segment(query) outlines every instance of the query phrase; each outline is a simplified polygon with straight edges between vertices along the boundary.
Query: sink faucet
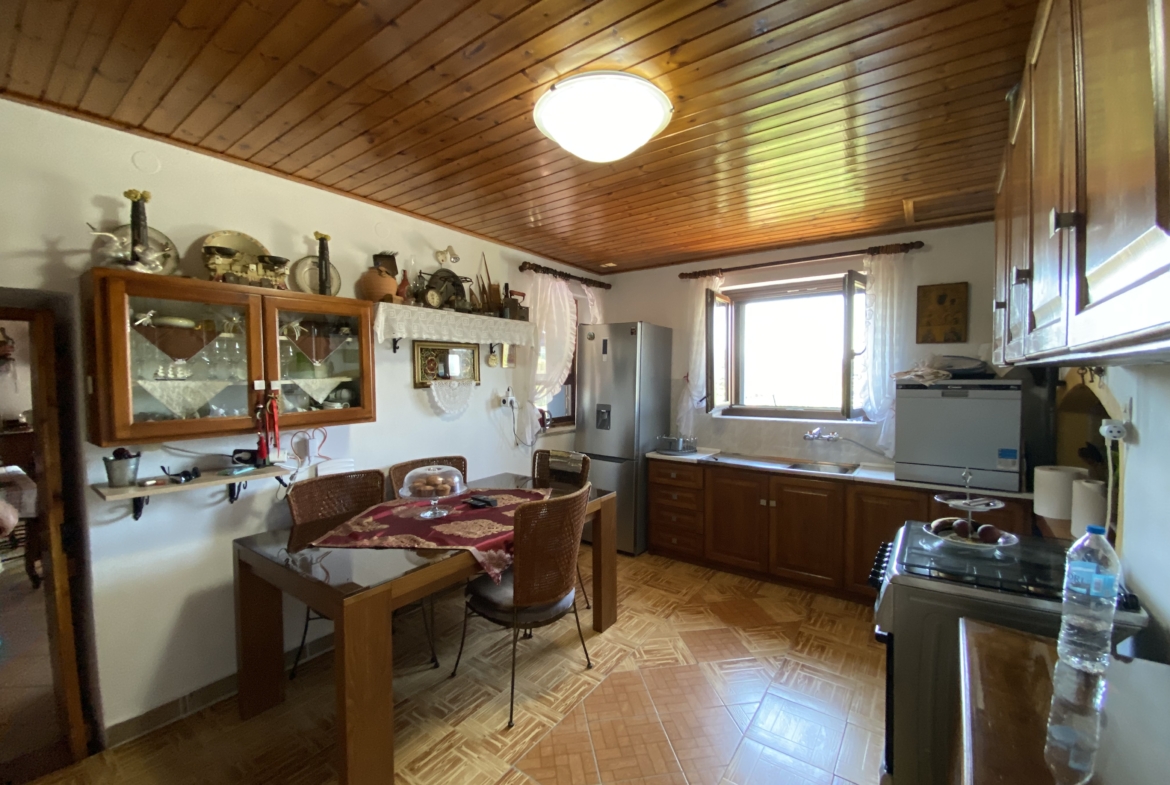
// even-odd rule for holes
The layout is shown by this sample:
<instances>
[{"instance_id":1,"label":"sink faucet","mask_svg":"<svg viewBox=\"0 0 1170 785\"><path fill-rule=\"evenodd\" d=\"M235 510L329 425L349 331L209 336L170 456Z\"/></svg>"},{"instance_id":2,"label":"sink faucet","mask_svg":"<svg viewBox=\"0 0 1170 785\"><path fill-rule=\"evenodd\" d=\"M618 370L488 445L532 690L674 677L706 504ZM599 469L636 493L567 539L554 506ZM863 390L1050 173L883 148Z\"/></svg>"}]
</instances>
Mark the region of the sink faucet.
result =
<instances>
[{"instance_id":1,"label":"sink faucet","mask_svg":"<svg viewBox=\"0 0 1170 785\"><path fill-rule=\"evenodd\" d=\"M806 440L817 440L821 438L822 429L821 427L817 427L805 433L803 438Z\"/></svg>"},{"instance_id":2,"label":"sink faucet","mask_svg":"<svg viewBox=\"0 0 1170 785\"><path fill-rule=\"evenodd\" d=\"M821 440L831 442L835 442L843 439L838 432L824 433L822 427L817 427L805 433L803 438L806 440Z\"/></svg>"}]
</instances>

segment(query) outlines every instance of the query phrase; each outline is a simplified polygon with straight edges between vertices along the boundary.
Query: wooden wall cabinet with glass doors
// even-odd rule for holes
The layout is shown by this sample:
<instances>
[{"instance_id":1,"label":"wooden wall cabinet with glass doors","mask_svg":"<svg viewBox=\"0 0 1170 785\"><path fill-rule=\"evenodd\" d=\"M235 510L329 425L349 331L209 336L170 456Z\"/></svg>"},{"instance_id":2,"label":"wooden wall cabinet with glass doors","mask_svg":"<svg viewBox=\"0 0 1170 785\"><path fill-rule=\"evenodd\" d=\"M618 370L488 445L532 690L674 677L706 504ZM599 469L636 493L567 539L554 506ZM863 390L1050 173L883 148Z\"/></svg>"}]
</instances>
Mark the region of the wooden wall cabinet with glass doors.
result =
<instances>
[{"instance_id":1,"label":"wooden wall cabinet with glass doors","mask_svg":"<svg viewBox=\"0 0 1170 785\"><path fill-rule=\"evenodd\" d=\"M371 304L364 301L309 295L182 278L146 275L107 268L94 268L82 278L83 303L88 312L86 385L90 442L102 446L144 443L256 432L255 414L270 390L280 391L281 424L297 428L374 421L375 415Z\"/></svg>"},{"instance_id":2,"label":"wooden wall cabinet with glass doors","mask_svg":"<svg viewBox=\"0 0 1170 785\"><path fill-rule=\"evenodd\" d=\"M1003 363L1061 364L1161 360L1170 356L1170 177L1170 87L1165 0L1041 0L1022 80L1016 94L996 213L998 254L1007 255L996 263L996 330L1004 314Z\"/></svg>"}]
</instances>

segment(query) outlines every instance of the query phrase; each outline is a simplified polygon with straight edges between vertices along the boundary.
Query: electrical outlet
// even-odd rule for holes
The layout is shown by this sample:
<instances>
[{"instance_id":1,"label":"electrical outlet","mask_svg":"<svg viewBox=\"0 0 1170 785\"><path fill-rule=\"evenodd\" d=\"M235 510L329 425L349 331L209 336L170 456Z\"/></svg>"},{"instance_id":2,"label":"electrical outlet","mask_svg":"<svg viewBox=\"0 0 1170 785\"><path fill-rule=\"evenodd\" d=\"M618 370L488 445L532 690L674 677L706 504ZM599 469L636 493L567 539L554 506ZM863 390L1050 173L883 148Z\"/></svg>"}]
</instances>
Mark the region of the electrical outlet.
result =
<instances>
[{"instance_id":1,"label":"electrical outlet","mask_svg":"<svg viewBox=\"0 0 1170 785\"><path fill-rule=\"evenodd\" d=\"M1100 433L1108 440L1125 442L1127 435L1127 426L1124 421L1115 419L1103 419L1100 429Z\"/></svg>"},{"instance_id":2,"label":"electrical outlet","mask_svg":"<svg viewBox=\"0 0 1170 785\"><path fill-rule=\"evenodd\" d=\"M508 387L505 393L500 399L500 406L506 408L515 408L516 404L516 400L512 392L510 387Z\"/></svg>"}]
</instances>

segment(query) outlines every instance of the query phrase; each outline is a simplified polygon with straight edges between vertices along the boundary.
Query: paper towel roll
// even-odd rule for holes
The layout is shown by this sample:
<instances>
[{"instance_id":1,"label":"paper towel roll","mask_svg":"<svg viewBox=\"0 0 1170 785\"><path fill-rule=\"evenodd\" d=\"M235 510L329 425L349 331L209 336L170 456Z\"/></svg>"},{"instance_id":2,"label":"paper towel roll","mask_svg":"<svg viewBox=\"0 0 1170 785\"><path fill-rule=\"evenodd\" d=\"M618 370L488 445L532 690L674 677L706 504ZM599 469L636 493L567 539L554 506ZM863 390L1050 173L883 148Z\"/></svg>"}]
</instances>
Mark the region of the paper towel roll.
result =
<instances>
[{"instance_id":1,"label":"paper towel roll","mask_svg":"<svg viewBox=\"0 0 1170 785\"><path fill-rule=\"evenodd\" d=\"M1087 479L1077 479L1072 484L1071 530L1074 537L1078 538L1084 535L1089 525L1095 525L1104 526L1106 521L1106 485L1103 481Z\"/></svg>"},{"instance_id":2,"label":"paper towel roll","mask_svg":"<svg viewBox=\"0 0 1170 785\"><path fill-rule=\"evenodd\" d=\"M1087 468L1064 466L1037 466L1034 475L1034 510L1036 514L1047 518L1069 520L1072 515L1072 484L1075 479L1087 478L1088 472Z\"/></svg>"}]
</instances>

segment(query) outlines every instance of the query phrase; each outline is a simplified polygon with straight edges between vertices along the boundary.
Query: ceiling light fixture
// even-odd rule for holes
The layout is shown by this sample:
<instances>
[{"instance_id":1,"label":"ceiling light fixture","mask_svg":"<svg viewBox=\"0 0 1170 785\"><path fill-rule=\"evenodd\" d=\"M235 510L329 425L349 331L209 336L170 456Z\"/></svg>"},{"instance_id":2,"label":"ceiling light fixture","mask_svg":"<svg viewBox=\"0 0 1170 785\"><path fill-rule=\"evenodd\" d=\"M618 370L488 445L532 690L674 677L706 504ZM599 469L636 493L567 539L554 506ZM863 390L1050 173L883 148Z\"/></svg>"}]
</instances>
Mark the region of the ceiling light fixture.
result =
<instances>
[{"instance_id":1,"label":"ceiling light fixture","mask_svg":"<svg viewBox=\"0 0 1170 785\"><path fill-rule=\"evenodd\" d=\"M617 266L617 264L612 262L608 263L603 263L599 266L605 268L612 268Z\"/></svg>"},{"instance_id":2,"label":"ceiling light fixture","mask_svg":"<svg viewBox=\"0 0 1170 785\"><path fill-rule=\"evenodd\" d=\"M669 122L673 108L667 95L647 79L619 71L593 71L570 77L557 83L536 102L533 118L540 131L573 155L588 161L602 163L620 159L632 153L664 129Z\"/></svg>"}]
</instances>

